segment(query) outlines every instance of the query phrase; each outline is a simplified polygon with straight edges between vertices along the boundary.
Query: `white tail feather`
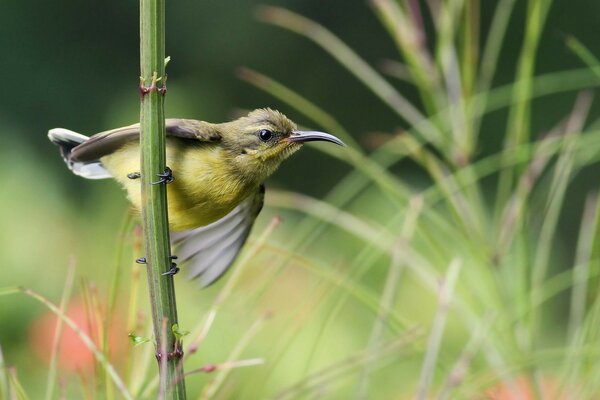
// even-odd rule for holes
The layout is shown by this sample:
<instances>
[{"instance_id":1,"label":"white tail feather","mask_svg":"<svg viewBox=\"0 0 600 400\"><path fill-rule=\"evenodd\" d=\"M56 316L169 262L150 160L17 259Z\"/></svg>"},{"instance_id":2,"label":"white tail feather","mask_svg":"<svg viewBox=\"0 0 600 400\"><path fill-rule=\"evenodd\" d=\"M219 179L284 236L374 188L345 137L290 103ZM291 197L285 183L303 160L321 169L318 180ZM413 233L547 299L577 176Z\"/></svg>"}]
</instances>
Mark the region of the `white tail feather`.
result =
<instances>
[{"instance_id":1,"label":"white tail feather","mask_svg":"<svg viewBox=\"0 0 600 400\"><path fill-rule=\"evenodd\" d=\"M56 128L49 130L48 137L52 143L56 144L60 148L61 154L67 165L72 172L77 175L89 179L103 179L112 177L109 172L105 169L100 161L82 162L72 161L70 157L70 153L73 148L89 139L87 136L78 133L64 128Z\"/></svg>"}]
</instances>

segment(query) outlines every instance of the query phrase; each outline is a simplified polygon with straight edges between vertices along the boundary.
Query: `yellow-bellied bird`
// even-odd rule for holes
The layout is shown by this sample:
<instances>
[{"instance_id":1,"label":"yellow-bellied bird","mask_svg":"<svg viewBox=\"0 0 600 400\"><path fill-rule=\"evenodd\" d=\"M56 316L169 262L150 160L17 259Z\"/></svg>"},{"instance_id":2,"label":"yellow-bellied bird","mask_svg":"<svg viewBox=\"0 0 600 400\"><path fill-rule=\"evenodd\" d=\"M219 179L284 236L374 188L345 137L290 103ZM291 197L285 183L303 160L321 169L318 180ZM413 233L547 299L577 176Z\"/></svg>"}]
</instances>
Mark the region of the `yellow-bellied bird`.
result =
<instances>
[{"instance_id":1,"label":"yellow-bellied bird","mask_svg":"<svg viewBox=\"0 0 600 400\"><path fill-rule=\"evenodd\" d=\"M186 263L191 278L200 278L202 286L207 286L219 278L233 262L249 234L251 227L262 207L264 195L263 183L279 166L282 161L299 149L305 141L325 141L343 145L341 139L327 133L310 131L299 131L294 123L281 113L267 108L254 110L246 116L233 121L219 124L187 119L166 119L166 164L173 171L174 179L168 176L164 179L173 182L167 186L169 224L172 242L179 260ZM62 128L51 129L48 134L50 141L59 146L62 156L73 173L88 179L114 178L124 187L134 208L139 211L141 207L141 191L139 178L140 164L139 123L96 134L90 137Z\"/></svg>"}]
</instances>

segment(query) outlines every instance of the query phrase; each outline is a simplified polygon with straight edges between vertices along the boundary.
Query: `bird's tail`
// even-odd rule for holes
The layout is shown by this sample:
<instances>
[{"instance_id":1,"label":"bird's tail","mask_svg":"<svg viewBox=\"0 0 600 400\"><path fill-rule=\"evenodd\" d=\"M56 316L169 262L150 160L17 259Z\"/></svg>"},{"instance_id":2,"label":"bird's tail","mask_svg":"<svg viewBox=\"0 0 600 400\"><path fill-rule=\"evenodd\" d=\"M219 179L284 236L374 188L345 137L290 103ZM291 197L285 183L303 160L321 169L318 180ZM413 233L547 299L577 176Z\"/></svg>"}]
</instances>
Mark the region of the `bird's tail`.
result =
<instances>
[{"instance_id":1,"label":"bird's tail","mask_svg":"<svg viewBox=\"0 0 600 400\"><path fill-rule=\"evenodd\" d=\"M111 176L99 160L88 162L71 161L71 153L72 149L90 139L86 136L70 130L62 128L55 128L48 131L48 139L54 144L58 146L62 157L71 171L75 174L88 179L99 179L110 178Z\"/></svg>"}]
</instances>

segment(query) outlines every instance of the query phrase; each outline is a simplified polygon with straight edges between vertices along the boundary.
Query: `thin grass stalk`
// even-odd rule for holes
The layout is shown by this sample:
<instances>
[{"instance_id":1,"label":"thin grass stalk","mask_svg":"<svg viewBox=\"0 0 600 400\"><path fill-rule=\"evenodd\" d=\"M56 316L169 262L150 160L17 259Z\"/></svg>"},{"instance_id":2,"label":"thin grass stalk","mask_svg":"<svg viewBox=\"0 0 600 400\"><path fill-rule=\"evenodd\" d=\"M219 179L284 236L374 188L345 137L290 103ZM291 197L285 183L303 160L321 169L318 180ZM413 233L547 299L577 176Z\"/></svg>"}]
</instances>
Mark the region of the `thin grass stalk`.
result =
<instances>
[{"instance_id":1,"label":"thin grass stalk","mask_svg":"<svg viewBox=\"0 0 600 400\"><path fill-rule=\"evenodd\" d=\"M115 260L114 270L112 280L109 289L109 293L107 309L107 320L110 321L114 313L116 303L123 274L122 275L123 265L123 257L127 243L133 220L131 213L127 212L123 218L120 228L117 235L117 240Z\"/></svg>"},{"instance_id":2,"label":"thin grass stalk","mask_svg":"<svg viewBox=\"0 0 600 400\"><path fill-rule=\"evenodd\" d=\"M590 69L592 71L600 78L600 60L582 43L573 36L568 36L565 41L569 49L575 53Z\"/></svg>"},{"instance_id":3,"label":"thin grass stalk","mask_svg":"<svg viewBox=\"0 0 600 400\"><path fill-rule=\"evenodd\" d=\"M506 163L511 159L513 148L528 140L530 135L530 118L532 83L536 58L536 52L544 25L548 9L548 0L529 0L527 13L525 38L518 63L513 96L516 104L511 108L505 138L505 157ZM509 196L517 171L510 169L504 169L500 176L497 198L497 205L499 210Z\"/></svg>"},{"instance_id":4,"label":"thin grass stalk","mask_svg":"<svg viewBox=\"0 0 600 400\"><path fill-rule=\"evenodd\" d=\"M109 288L109 294L104 321L113 321L113 319L122 278L123 257L127 244L128 233L130 232L130 227L133 221L132 214L127 211L122 220L120 228L117 235L116 251L114 269L112 279ZM108 353L109 349L109 344L108 342L110 334L108 330L101 341L101 347L104 352ZM113 399L112 387L109 380L106 376L104 380L106 383L106 394L107 400Z\"/></svg>"},{"instance_id":5,"label":"thin grass stalk","mask_svg":"<svg viewBox=\"0 0 600 400\"><path fill-rule=\"evenodd\" d=\"M470 128L467 124L465 116L465 103L457 51L454 42L458 28L457 22L464 6L464 1L458 0L443 2L439 10L436 27L438 40L435 52L436 59L443 78L445 103L449 110L447 124L451 134L443 150L449 160L456 165L464 165L468 160L473 147L470 141Z\"/></svg>"},{"instance_id":6,"label":"thin grass stalk","mask_svg":"<svg viewBox=\"0 0 600 400\"><path fill-rule=\"evenodd\" d=\"M600 212L598 198L598 192L588 196L584 209L580 230L575 260L575 266L572 271L573 275L573 283L569 316L568 335L569 342L573 342L577 331L581 328L585 314L588 285L595 233L598 232L598 227Z\"/></svg>"},{"instance_id":7,"label":"thin grass stalk","mask_svg":"<svg viewBox=\"0 0 600 400\"><path fill-rule=\"evenodd\" d=\"M141 99L140 114L141 148L142 222L145 246L145 253L152 310L154 334L159 364L159 373L165 377L164 381L168 383L165 394L168 398L185 399L185 386L183 370L179 362L182 355L182 344L172 331L171 327L178 323L173 279L171 275L163 276L171 269L166 190L165 184L153 184L159 174L166 170L165 151L166 138L164 108L164 95L166 90L165 59L165 0L140 0L140 37ZM165 335L161 334L166 323Z\"/></svg>"},{"instance_id":8,"label":"thin grass stalk","mask_svg":"<svg viewBox=\"0 0 600 400\"><path fill-rule=\"evenodd\" d=\"M483 100L476 105L485 110L489 91L495 74L502 45L506 34L508 23L514 7L515 0L500 0L495 9L489 31L484 44L479 72L475 85L475 91ZM473 112L473 132L479 135L482 111Z\"/></svg>"},{"instance_id":9,"label":"thin grass stalk","mask_svg":"<svg viewBox=\"0 0 600 400\"><path fill-rule=\"evenodd\" d=\"M9 382L9 378L8 367L6 364L3 353L2 347L0 345L0 392L4 399L10 399L11 393Z\"/></svg>"},{"instance_id":10,"label":"thin grass stalk","mask_svg":"<svg viewBox=\"0 0 600 400\"><path fill-rule=\"evenodd\" d=\"M140 282L140 278L142 266L136 262L132 262L129 287L127 291L129 298L127 316L127 332L136 334L144 329L144 325L138 310ZM137 396L142 387L144 378L150 365L150 351L143 353L142 357L137 356L137 346L130 349L130 356L127 357L125 369L128 384L133 394ZM137 226L134 230L133 250L133 254L141 254L142 243L141 231L141 227Z\"/></svg>"},{"instance_id":11,"label":"thin grass stalk","mask_svg":"<svg viewBox=\"0 0 600 400\"><path fill-rule=\"evenodd\" d=\"M464 8L464 17L465 23L463 27L461 46L462 53L461 72L463 87L463 94L466 99L470 98L474 93L478 70L480 30L480 0L466 0Z\"/></svg>"},{"instance_id":12,"label":"thin grass stalk","mask_svg":"<svg viewBox=\"0 0 600 400\"><path fill-rule=\"evenodd\" d=\"M452 302L452 296L454 292L454 288L461 268L462 263L460 259L454 259L449 266L446 276L441 285L439 292L439 305L438 310L435 316L427 343L427 347L422 366L420 378L418 386L416 398L422 400L427 399L430 386L433 379L436 364L450 306Z\"/></svg>"},{"instance_id":13,"label":"thin grass stalk","mask_svg":"<svg viewBox=\"0 0 600 400\"><path fill-rule=\"evenodd\" d=\"M540 231L539 238L531 273L532 286L531 291L532 297L536 296L548 270L552 247L551 243L554 237L558 220L568 185L572 175L576 142L588 114L593 98L591 92L582 92L577 99L573 111L570 116L565 127L565 141L553 174L544 222ZM531 345L535 340L539 313L532 309L530 337Z\"/></svg>"},{"instance_id":14,"label":"thin grass stalk","mask_svg":"<svg viewBox=\"0 0 600 400\"><path fill-rule=\"evenodd\" d=\"M473 330L468 341L457 360L450 371L437 397L438 400L446 400L450 398L453 391L455 391L464 381L467 376L469 368L476 354L482 345L483 339L490 329L494 319L491 313L483 318L480 326Z\"/></svg>"},{"instance_id":15,"label":"thin grass stalk","mask_svg":"<svg viewBox=\"0 0 600 400\"><path fill-rule=\"evenodd\" d=\"M6 399L15 400L28 400L29 398L27 394L19 380L17 376L16 368L12 367L8 369L9 386L11 389L9 393L11 397Z\"/></svg>"},{"instance_id":16,"label":"thin grass stalk","mask_svg":"<svg viewBox=\"0 0 600 400\"><path fill-rule=\"evenodd\" d=\"M55 328L50 363L48 369L46 392L46 400L50 400L53 398L58 368L58 362L61 348L60 344L62 337L64 325L62 321L57 318L56 326ZM66 313L66 312L71 294L74 280L75 266L74 262L71 262L68 269L60 305L59 305L61 312Z\"/></svg>"},{"instance_id":17,"label":"thin grass stalk","mask_svg":"<svg viewBox=\"0 0 600 400\"><path fill-rule=\"evenodd\" d=\"M429 115L435 114L442 108L443 100L440 96L441 92L439 85L439 76L434 66L425 44L425 32L422 25L417 25L415 20L407 16L407 12L397 2L390 0L371 0L373 6L384 27L388 30L397 47L406 63L405 68L409 79L415 86L419 92L424 108ZM406 7L411 11L411 7Z\"/></svg>"}]
</instances>

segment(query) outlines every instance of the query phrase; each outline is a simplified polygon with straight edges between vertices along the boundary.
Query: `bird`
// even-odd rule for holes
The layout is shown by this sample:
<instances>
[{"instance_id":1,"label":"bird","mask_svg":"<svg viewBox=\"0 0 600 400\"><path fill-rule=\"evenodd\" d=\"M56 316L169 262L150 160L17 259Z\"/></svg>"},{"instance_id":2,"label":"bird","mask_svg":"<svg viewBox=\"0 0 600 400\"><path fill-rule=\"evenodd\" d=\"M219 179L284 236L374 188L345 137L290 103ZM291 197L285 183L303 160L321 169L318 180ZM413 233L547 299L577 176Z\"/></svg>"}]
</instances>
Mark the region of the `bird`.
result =
<instances>
[{"instance_id":1,"label":"bird","mask_svg":"<svg viewBox=\"0 0 600 400\"><path fill-rule=\"evenodd\" d=\"M184 264L190 279L198 279L202 287L209 286L220 278L232 265L246 240L255 221L263 206L265 188L264 181L277 170L281 162L301 148L304 143L312 141L323 141L345 146L336 136L323 132L298 130L297 125L279 111L268 108L261 108L250 112L245 116L225 123L213 123L191 119L169 118L165 120L166 140L166 174L159 174L159 182L167 183L167 203L171 243L180 263ZM59 148L61 156L74 174L89 179L115 179L125 190L134 210L141 211L140 160L140 127L139 123L87 136L64 128L49 129L48 139Z\"/></svg>"}]
</instances>

